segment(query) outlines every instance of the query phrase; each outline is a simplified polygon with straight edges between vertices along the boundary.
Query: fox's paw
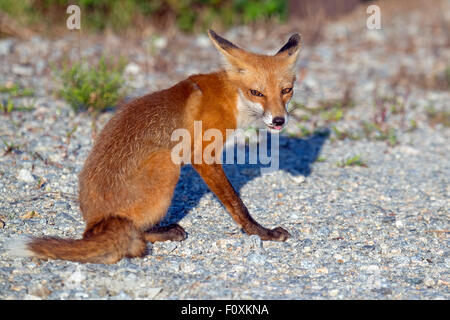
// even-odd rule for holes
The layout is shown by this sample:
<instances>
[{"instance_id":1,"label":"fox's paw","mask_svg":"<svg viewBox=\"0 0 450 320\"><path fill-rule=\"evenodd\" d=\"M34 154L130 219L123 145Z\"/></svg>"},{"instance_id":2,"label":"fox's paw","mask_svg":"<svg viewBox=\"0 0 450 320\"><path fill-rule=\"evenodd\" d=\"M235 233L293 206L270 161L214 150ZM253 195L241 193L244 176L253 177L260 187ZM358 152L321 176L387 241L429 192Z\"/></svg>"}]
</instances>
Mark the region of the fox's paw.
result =
<instances>
[{"instance_id":1,"label":"fox's paw","mask_svg":"<svg viewBox=\"0 0 450 320\"><path fill-rule=\"evenodd\" d=\"M264 240L280 241L282 242L286 241L290 236L289 232L284 229L280 227L276 227L276 228L270 230L266 239L261 239Z\"/></svg>"},{"instance_id":2,"label":"fox's paw","mask_svg":"<svg viewBox=\"0 0 450 320\"><path fill-rule=\"evenodd\" d=\"M185 240L187 236L185 231L182 227L177 224L172 224L174 225L169 226L170 228L168 231L169 234L172 241L181 241Z\"/></svg>"},{"instance_id":3,"label":"fox's paw","mask_svg":"<svg viewBox=\"0 0 450 320\"><path fill-rule=\"evenodd\" d=\"M186 239L187 235L185 231L182 227L177 224L173 224L168 226L162 227L155 227L148 230L144 233L145 240L153 243L159 241L182 241Z\"/></svg>"}]
</instances>

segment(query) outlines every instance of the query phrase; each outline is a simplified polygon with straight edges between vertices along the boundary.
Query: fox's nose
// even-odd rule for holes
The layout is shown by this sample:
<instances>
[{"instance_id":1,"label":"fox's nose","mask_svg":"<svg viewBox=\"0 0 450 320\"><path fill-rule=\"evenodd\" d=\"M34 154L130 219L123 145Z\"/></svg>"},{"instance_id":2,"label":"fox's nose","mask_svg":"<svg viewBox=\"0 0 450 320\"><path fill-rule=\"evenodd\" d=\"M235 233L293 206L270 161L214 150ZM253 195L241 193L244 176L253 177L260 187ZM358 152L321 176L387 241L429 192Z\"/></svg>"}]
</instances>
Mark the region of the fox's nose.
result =
<instances>
[{"instance_id":1,"label":"fox's nose","mask_svg":"<svg viewBox=\"0 0 450 320\"><path fill-rule=\"evenodd\" d=\"M274 117L272 121L273 125L278 126L282 126L285 122L285 121L284 117Z\"/></svg>"}]
</instances>

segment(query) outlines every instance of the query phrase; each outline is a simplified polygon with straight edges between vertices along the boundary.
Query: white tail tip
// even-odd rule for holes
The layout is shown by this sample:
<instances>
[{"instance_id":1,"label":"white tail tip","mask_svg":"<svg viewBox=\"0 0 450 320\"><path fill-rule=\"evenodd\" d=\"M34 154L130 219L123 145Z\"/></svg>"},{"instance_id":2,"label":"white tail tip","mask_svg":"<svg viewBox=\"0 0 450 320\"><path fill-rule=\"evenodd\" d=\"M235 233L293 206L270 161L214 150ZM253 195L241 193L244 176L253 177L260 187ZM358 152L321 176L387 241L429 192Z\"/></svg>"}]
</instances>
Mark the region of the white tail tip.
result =
<instances>
[{"instance_id":1,"label":"white tail tip","mask_svg":"<svg viewBox=\"0 0 450 320\"><path fill-rule=\"evenodd\" d=\"M5 247L6 247L6 251L9 256L16 257L33 257L34 253L29 249L28 245L32 239L30 236L21 236L7 241Z\"/></svg>"}]
</instances>

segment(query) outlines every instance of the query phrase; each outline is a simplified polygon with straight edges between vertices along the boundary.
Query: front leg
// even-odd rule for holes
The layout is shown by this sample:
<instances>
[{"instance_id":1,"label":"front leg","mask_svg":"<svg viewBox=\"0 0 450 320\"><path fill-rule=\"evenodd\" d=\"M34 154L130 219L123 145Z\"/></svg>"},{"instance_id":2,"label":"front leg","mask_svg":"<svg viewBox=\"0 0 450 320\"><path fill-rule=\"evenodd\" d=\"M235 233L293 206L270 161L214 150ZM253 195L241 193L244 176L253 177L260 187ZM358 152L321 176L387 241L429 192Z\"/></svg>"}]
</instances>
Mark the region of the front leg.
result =
<instances>
[{"instance_id":1,"label":"front leg","mask_svg":"<svg viewBox=\"0 0 450 320\"><path fill-rule=\"evenodd\" d=\"M234 220L240 225L247 234L251 235L256 234L263 240L285 241L291 236L287 231L280 227L269 229L265 228L255 221L250 215L247 209L226 176L221 164L193 164L193 166L203 179L211 190L215 193L231 215Z\"/></svg>"}]
</instances>

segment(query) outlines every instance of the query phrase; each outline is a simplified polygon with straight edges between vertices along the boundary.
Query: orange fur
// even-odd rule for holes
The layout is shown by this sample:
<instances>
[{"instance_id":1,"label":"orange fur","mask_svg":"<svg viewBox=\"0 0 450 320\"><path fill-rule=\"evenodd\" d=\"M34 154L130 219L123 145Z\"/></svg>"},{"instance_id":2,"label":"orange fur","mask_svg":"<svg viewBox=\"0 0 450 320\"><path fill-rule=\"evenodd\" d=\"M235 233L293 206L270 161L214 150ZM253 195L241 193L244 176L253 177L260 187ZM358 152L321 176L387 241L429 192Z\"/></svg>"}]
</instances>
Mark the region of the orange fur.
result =
<instances>
[{"instance_id":1,"label":"orange fur","mask_svg":"<svg viewBox=\"0 0 450 320\"><path fill-rule=\"evenodd\" d=\"M226 69L215 73L194 75L168 89L153 93L134 100L122 107L106 125L98 137L79 177L79 201L86 227L83 238L78 240L67 240L55 238L43 238L33 239L26 244L26 249L36 257L100 263L113 263L125 257L143 256L145 249L145 241L182 240L185 236L184 230L178 226L148 230L160 221L167 212L180 172L180 166L171 161L171 149L175 143L170 138L174 129L185 128L190 131L192 139L196 139L193 134L194 121L202 121L203 130L214 128L220 130L225 137L227 129L235 129L247 117L255 117L255 113L247 108L263 108L258 117L265 117L269 112L272 117L286 117L286 105L292 95L292 91L285 94L280 92L285 88L292 88L295 77L293 67L300 47L298 35L294 35L284 47L274 56L253 54L239 48L210 31L210 38L228 62ZM282 228L266 229L253 219L228 180L220 164L193 164L195 168L211 189L219 198L237 223L249 234L257 234L264 240L285 241L290 234ZM251 90L259 90L264 97L252 95Z\"/></svg>"}]
</instances>

